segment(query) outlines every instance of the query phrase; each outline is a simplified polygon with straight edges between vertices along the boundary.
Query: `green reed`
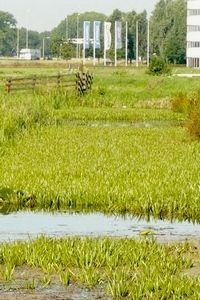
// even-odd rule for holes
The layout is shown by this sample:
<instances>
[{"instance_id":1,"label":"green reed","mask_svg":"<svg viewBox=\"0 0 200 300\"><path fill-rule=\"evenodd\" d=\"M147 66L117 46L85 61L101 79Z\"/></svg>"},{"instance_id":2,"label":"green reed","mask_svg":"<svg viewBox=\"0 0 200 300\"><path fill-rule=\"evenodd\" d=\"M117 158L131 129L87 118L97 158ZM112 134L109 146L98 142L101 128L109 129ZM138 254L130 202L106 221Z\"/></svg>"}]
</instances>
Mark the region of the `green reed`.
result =
<instances>
[{"instance_id":1,"label":"green reed","mask_svg":"<svg viewBox=\"0 0 200 300\"><path fill-rule=\"evenodd\" d=\"M148 216L152 215L158 218L162 218L199 221L200 217L199 196L199 177L198 167L200 160L199 143L190 139L184 129L180 127L136 128L111 127L63 126L59 127L55 126L47 128L43 127L26 134L9 147L4 149L3 159L0 163L1 172L0 177L1 186L0 194L4 187L11 188L12 198L7 197L2 203L15 203L24 207L31 207L54 210L67 209L88 209L113 213L130 213L135 215Z\"/></svg>"},{"instance_id":2,"label":"green reed","mask_svg":"<svg viewBox=\"0 0 200 300\"><path fill-rule=\"evenodd\" d=\"M143 239L139 240L123 239L97 238L98 239L84 238L53 239L42 236L35 240L27 242L16 242L9 244L0 244L0 264L1 268L5 269L11 266L13 268L26 266L33 269L41 269L44 273L43 285L47 284L51 284L51 278L57 274L62 282L66 287L70 284L81 284L91 289L97 286L102 287L106 293L114 299L121 299L125 298L132 299L195 299L199 294L200 290L199 279L191 278L183 274L184 270L191 268L193 264L192 260L189 256L194 257L195 251L195 247L187 243L167 245L160 245L153 239ZM32 281L27 283L27 288L35 288L42 283L33 278ZM3 276L0 281L14 279L14 269L12 274Z\"/></svg>"},{"instance_id":3,"label":"green reed","mask_svg":"<svg viewBox=\"0 0 200 300\"><path fill-rule=\"evenodd\" d=\"M134 70L110 69L106 71L102 68L94 70L96 74L93 91L80 99L74 94L49 90L34 94L14 94L10 95L0 94L0 154L3 158L0 163L0 205L4 207L12 205L42 209L58 210L62 209L95 210L113 213L128 213L141 216L174 219L187 219L199 222L199 179L198 175L199 153L199 143L189 139L184 129L179 127L159 128L151 128L151 124L146 123L147 128L134 128L134 123L142 121L157 120L184 120L183 114L170 111L170 96L175 94L178 88L196 88L197 80L164 77L152 78L141 70Z\"/></svg>"}]
</instances>

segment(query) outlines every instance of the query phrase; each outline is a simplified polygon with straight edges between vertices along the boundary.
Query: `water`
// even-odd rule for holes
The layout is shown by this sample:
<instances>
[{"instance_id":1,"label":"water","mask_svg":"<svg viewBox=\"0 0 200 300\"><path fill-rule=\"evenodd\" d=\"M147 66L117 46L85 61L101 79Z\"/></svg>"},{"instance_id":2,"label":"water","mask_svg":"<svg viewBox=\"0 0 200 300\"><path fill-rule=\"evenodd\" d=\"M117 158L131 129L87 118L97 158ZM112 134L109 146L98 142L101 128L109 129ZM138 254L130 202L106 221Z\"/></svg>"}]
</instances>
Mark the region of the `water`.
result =
<instances>
[{"instance_id":1,"label":"water","mask_svg":"<svg viewBox=\"0 0 200 300\"><path fill-rule=\"evenodd\" d=\"M176 120L158 120L138 121L111 121L104 121L100 120L95 121L91 120L87 121L83 120L72 120L74 121L69 120L60 121L62 125L63 124L70 126L72 126L76 125L77 126L98 127L108 128L112 127L117 128L115 127L132 128L149 128L162 127L177 126L181 126L183 122Z\"/></svg>"},{"instance_id":2,"label":"water","mask_svg":"<svg viewBox=\"0 0 200 300\"><path fill-rule=\"evenodd\" d=\"M148 221L132 217L109 216L99 213L82 214L78 213L61 213L29 212L14 212L16 213L4 214L0 214L0 242L6 241L23 240L31 239L43 234L53 237L82 236L87 236L96 237L100 236L119 237L139 238L144 231L150 228L152 229L155 237L161 241L165 241L180 240L198 238L200 237L200 224L195 224L187 222L174 222L159 220L153 220Z\"/></svg>"}]
</instances>

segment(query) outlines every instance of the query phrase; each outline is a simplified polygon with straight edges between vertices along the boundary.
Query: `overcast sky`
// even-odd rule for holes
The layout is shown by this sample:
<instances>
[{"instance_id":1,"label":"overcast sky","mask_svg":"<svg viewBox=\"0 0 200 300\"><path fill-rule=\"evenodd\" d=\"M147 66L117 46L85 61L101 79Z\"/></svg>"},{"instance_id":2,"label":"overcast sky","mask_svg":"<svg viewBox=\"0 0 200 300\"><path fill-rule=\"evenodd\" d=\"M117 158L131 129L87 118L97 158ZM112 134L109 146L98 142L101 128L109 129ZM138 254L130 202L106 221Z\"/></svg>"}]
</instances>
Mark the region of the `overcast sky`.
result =
<instances>
[{"instance_id":1,"label":"overcast sky","mask_svg":"<svg viewBox=\"0 0 200 300\"><path fill-rule=\"evenodd\" d=\"M51 30L59 24L68 15L75 13L82 13L87 11L91 11L100 12L110 16L114 9L118 9L124 12L129 12L133 10L140 14L145 8L149 14L154 9L155 5L159 0L0 0L0 11L5 11L11 13L17 21L19 27L23 26L24 27L41 32L47 30Z\"/></svg>"}]
</instances>

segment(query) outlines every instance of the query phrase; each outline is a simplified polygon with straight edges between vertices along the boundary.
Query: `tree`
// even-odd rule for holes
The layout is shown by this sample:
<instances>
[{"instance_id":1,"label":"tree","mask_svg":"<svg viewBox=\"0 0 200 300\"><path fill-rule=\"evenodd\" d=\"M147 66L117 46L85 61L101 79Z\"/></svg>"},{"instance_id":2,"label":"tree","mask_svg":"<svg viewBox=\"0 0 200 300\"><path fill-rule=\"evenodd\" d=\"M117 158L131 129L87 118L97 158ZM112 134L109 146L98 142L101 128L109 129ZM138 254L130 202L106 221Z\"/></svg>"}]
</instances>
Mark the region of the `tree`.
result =
<instances>
[{"instance_id":1,"label":"tree","mask_svg":"<svg viewBox=\"0 0 200 300\"><path fill-rule=\"evenodd\" d=\"M159 56L163 57L170 62L185 63L186 39L186 0L160 0L157 4L150 20L151 54L155 53Z\"/></svg>"},{"instance_id":2,"label":"tree","mask_svg":"<svg viewBox=\"0 0 200 300\"><path fill-rule=\"evenodd\" d=\"M115 21L122 21L123 15L123 14L120 10L116 9L112 12L112 13L107 19L106 21L111 22L111 39L112 37L111 48L107 51L107 55L111 58L114 59L114 54L115 56L114 52L115 42ZM121 49L117 51L120 52L120 55L122 58L123 54Z\"/></svg>"},{"instance_id":3,"label":"tree","mask_svg":"<svg viewBox=\"0 0 200 300\"><path fill-rule=\"evenodd\" d=\"M135 45L136 38L135 34L136 32L136 17L137 15L135 11L131 11L133 12L128 13L127 12L126 19L128 23L128 58L131 64L133 62L131 61L135 58L136 54L135 56L136 43Z\"/></svg>"},{"instance_id":4,"label":"tree","mask_svg":"<svg viewBox=\"0 0 200 300\"><path fill-rule=\"evenodd\" d=\"M10 56L14 54L16 47L16 21L13 16L13 15L7 12L0 11L0 55L6 56Z\"/></svg>"},{"instance_id":5,"label":"tree","mask_svg":"<svg viewBox=\"0 0 200 300\"><path fill-rule=\"evenodd\" d=\"M60 40L61 44L65 42L66 42L67 37L72 44L72 40L77 38L77 28L78 30L78 36L79 38L83 38L83 22L86 21L91 21L90 31L91 39L93 36L93 29L92 22L95 21L100 21L102 22L106 20L106 16L103 14L95 12L86 12L79 15L77 13L67 16L67 18L61 21L58 26L53 29L50 36L52 41L52 53L57 53L58 56L59 49L58 51L59 45L56 46L56 41ZM103 42L102 44L103 38L103 33L101 29L101 34L100 36L102 48L96 52L98 56L100 51L102 57L103 53ZM90 48L86 51L86 55L90 56L93 52L93 47L91 42ZM76 54L75 50L76 46L74 45L68 44L68 50L70 47L70 52L74 51L74 57ZM63 49L67 49L65 45ZM103 25L101 28L103 29Z\"/></svg>"},{"instance_id":6,"label":"tree","mask_svg":"<svg viewBox=\"0 0 200 300\"><path fill-rule=\"evenodd\" d=\"M147 13L145 9L143 12L137 15L138 25L138 39L139 55L142 59L146 58L147 50Z\"/></svg>"},{"instance_id":7,"label":"tree","mask_svg":"<svg viewBox=\"0 0 200 300\"><path fill-rule=\"evenodd\" d=\"M53 56L60 57L61 55L61 48L63 43L63 39L57 36L51 36L51 52Z\"/></svg>"},{"instance_id":8,"label":"tree","mask_svg":"<svg viewBox=\"0 0 200 300\"><path fill-rule=\"evenodd\" d=\"M70 42L63 42L65 43L61 44L60 55L62 58L67 59L71 59L73 57L74 51L74 45Z\"/></svg>"},{"instance_id":9,"label":"tree","mask_svg":"<svg viewBox=\"0 0 200 300\"><path fill-rule=\"evenodd\" d=\"M138 22L138 45L139 55L142 58L146 57L147 47L147 15L146 11L141 12L143 13L138 14L137 15L135 11L131 11L133 12L127 14L126 18L128 23L128 57L130 61L130 62L134 59L136 58L136 22Z\"/></svg>"},{"instance_id":10,"label":"tree","mask_svg":"<svg viewBox=\"0 0 200 300\"><path fill-rule=\"evenodd\" d=\"M166 38L164 51L164 55L167 59L169 62L174 63L182 64L186 62L186 8L186 1L180 0L175 0L177 1L173 1L171 9L171 22L173 25L169 33Z\"/></svg>"}]
</instances>

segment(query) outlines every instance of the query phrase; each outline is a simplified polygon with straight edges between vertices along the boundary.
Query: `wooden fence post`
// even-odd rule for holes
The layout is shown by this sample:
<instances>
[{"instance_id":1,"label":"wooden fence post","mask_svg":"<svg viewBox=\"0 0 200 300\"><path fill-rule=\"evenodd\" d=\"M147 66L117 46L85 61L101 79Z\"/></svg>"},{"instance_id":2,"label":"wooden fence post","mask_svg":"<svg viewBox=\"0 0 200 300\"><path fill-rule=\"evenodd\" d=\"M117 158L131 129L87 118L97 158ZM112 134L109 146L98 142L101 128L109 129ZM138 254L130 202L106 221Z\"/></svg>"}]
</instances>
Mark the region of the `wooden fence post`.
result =
<instances>
[{"instance_id":1,"label":"wooden fence post","mask_svg":"<svg viewBox=\"0 0 200 300\"><path fill-rule=\"evenodd\" d=\"M10 93L12 85L12 80L11 79L7 79L6 82L6 90L9 94Z\"/></svg>"},{"instance_id":2,"label":"wooden fence post","mask_svg":"<svg viewBox=\"0 0 200 300\"><path fill-rule=\"evenodd\" d=\"M91 89L92 83L92 75L87 72L87 73L84 72L80 74L80 72L76 73L76 88L79 94L81 95L85 94L84 93L87 89Z\"/></svg>"},{"instance_id":3,"label":"wooden fence post","mask_svg":"<svg viewBox=\"0 0 200 300\"><path fill-rule=\"evenodd\" d=\"M36 85L36 75L34 75L33 77L32 86L34 92Z\"/></svg>"},{"instance_id":4,"label":"wooden fence post","mask_svg":"<svg viewBox=\"0 0 200 300\"><path fill-rule=\"evenodd\" d=\"M76 75L76 90L77 90L79 95L82 95L83 93L82 84L81 75L80 77L80 72L77 72Z\"/></svg>"},{"instance_id":5,"label":"wooden fence post","mask_svg":"<svg viewBox=\"0 0 200 300\"><path fill-rule=\"evenodd\" d=\"M57 87L59 88L60 87L61 77L59 72L57 75Z\"/></svg>"},{"instance_id":6,"label":"wooden fence post","mask_svg":"<svg viewBox=\"0 0 200 300\"><path fill-rule=\"evenodd\" d=\"M92 85L92 78L93 80L91 73L90 75L87 71L86 76L86 87L87 89L91 89Z\"/></svg>"}]
</instances>

